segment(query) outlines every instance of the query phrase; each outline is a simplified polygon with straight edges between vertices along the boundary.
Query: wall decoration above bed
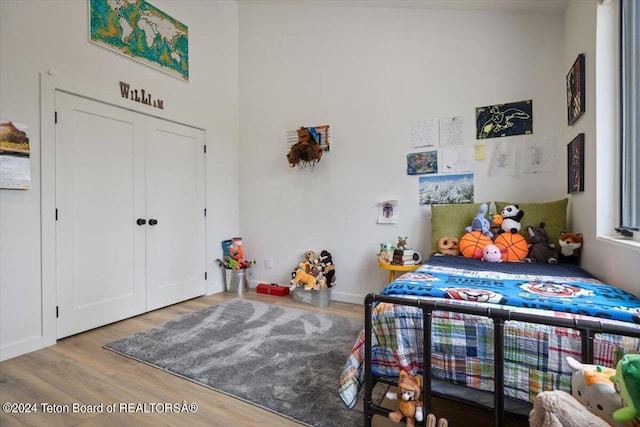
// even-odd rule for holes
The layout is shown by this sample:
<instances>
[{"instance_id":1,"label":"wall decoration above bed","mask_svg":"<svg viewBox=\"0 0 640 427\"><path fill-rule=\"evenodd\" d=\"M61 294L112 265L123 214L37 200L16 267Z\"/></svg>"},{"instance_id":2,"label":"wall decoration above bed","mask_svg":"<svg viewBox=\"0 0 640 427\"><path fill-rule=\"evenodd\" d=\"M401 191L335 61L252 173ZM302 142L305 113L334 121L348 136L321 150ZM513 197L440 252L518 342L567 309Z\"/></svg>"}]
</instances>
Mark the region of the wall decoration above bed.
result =
<instances>
[{"instance_id":1,"label":"wall decoration above bed","mask_svg":"<svg viewBox=\"0 0 640 427\"><path fill-rule=\"evenodd\" d=\"M584 191L584 134L580 133L567 145L568 171L568 193L579 192Z\"/></svg>"},{"instance_id":2,"label":"wall decoration above bed","mask_svg":"<svg viewBox=\"0 0 640 427\"><path fill-rule=\"evenodd\" d=\"M429 146L435 146L438 141L439 136L438 131L438 119L430 119L428 120L419 120L412 123L411 134L411 146L415 148Z\"/></svg>"},{"instance_id":3,"label":"wall decoration above bed","mask_svg":"<svg viewBox=\"0 0 640 427\"><path fill-rule=\"evenodd\" d=\"M438 171L438 160L437 151L426 151L428 152L413 153L407 154L407 174L410 175L437 173Z\"/></svg>"},{"instance_id":4,"label":"wall decoration above bed","mask_svg":"<svg viewBox=\"0 0 640 427\"><path fill-rule=\"evenodd\" d=\"M523 173L529 173L554 172L554 154L555 142L553 137L548 137L538 138L530 137L525 141L522 152L521 161L521 169Z\"/></svg>"},{"instance_id":5,"label":"wall decoration above bed","mask_svg":"<svg viewBox=\"0 0 640 427\"><path fill-rule=\"evenodd\" d=\"M476 108L476 139L483 139L508 136L528 134L533 133L532 128L532 100L522 101L495 105Z\"/></svg>"},{"instance_id":6,"label":"wall decoration above bed","mask_svg":"<svg viewBox=\"0 0 640 427\"><path fill-rule=\"evenodd\" d=\"M474 185L473 174L466 174L431 176L424 176L419 178L419 205L446 204L473 203L474 195Z\"/></svg>"},{"instance_id":7,"label":"wall decoration above bed","mask_svg":"<svg viewBox=\"0 0 640 427\"><path fill-rule=\"evenodd\" d=\"M579 54L566 77L567 105L567 111L568 125L573 125L582 115L585 111L585 58L584 54Z\"/></svg>"}]
</instances>

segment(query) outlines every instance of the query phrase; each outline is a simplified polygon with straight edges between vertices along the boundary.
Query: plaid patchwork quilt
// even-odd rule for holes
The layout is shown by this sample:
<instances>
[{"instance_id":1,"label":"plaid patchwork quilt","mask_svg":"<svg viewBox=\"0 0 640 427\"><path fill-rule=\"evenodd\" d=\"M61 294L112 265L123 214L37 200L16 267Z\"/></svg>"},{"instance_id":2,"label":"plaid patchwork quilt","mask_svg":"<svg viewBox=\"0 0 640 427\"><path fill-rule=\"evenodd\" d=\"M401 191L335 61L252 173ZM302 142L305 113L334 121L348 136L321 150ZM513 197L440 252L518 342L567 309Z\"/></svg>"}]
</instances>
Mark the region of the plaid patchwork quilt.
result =
<instances>
[{"instance_id":1,"label":"plaid patchwork quilt","mask_svg":"<svg viewBox=\"0 0 640 427\"><path fill-rule=\"evenodd\" d=\"M581 343L579 332L571 329L508 320L505 324L505 396L520 401L532 403L538 393L548 390L563 390L571 392L571 369L566 363L566 357L571 356L580 359ZM494 366L493 343L493 323L491 319L453 312L434 311L432 326L432 372L434 378L480 390L492 391ZM372 370L375 375L397 379L401 368L413 375L423 373L423 349L422 312L419 308L381 303L375 307L373 315L372 358ZM339 394L346 407L352 408L364 383L364 330L356 340L341 376ZM626 353L640 353L640 339L599 333L594 341L595 363L603 366L614 367L616 362ZM555 311L533 306L499 306L513 311L524 312L547 316L596 320L609 323L629 325L634 320L632 314L625 323L609 318L596 318L569 310ZM475 301L438 296L430 297L414 292L407 297L436 299L449 303L468 305L497 306L491 301ZM414 272L402 276L386 288L383 294L401 282L405 288L408 280L415 281L416 274L424 274L424 265ZM640 305L631 305L632 309L640 310ZM426 287L422 279L417 286Z\"/></svg>"}]
</instances>

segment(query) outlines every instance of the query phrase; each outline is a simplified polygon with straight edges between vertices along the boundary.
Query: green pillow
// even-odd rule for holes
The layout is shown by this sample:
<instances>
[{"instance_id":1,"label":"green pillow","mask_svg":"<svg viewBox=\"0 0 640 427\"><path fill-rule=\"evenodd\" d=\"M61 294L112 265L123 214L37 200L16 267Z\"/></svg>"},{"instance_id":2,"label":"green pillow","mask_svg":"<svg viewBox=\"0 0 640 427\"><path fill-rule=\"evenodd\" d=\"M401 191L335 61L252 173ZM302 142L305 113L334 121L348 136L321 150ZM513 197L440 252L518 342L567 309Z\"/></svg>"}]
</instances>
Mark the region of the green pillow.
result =
<instances>
[{"instance_id":1,"label":"green pillow","mask_svg":"<svg viewBox=\"0 0 640 427\"><path fill-rule=\"evenodd\" d=\"M520 233L528 240L529 238L526 227L529 226L538 226L541 222L545 222L545 229L552 243L558 245L558 240L561 232L566 231L568 198L546 203L531 203L505 202L495 201L496 213L500 213L505 206L510 205L518 205L520 210L524 212L524 216L521 221L521 228Z\"/></svg>"},{"instance_id":2,"label":"green pillow","mask_svg":"<svg viewBox=\"0 0 640 427\"><path fill-rule=\"evenodd\" d=\"M443 237L455 237L460 238L466 233L465 227L470 226L473 220L477 215L480 207L482 203L474 204L437 204L431 206L432 217L431 220L431 250L429 256L439 252L438 241ZM486 217L490 221L488 213Z\"/></svg>"}]
</instances>

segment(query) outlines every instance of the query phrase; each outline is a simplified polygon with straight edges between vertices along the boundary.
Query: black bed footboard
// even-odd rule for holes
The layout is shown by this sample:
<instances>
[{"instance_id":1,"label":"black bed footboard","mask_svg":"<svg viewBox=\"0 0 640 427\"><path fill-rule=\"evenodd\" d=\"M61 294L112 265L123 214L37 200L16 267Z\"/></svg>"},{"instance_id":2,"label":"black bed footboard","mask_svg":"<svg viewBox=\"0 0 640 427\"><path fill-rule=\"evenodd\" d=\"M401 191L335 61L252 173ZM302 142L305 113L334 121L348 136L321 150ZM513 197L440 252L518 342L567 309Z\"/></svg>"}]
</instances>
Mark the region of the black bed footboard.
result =
<instances>
[{"instance_id":1,"label":"black bed footboard","mask_svg":"<svg viewBox=\"0 0 640 427\"><path fill-rule=\"evenodd\" d=\"M545 317L527 313L513 312L503 308L492 308L465 306L429 300L392 297L375 294L368 294L365 299L365 371L364 410L365 426L370 427L374 415L387 416L390 411L372 402L372 392L376 382L392 382L374 376L372 372L371 359L372 344L371 340L372 330L372 314L375 303L381 302L416 307L422 310L424 338L423 349L423 403L426 415L432 410L432 375L431 356L432 311L446 311L479 316L492 319L494 326L494 382L493 405L495 426L504 427L505 400L504 395L504 321L518 321L573 329L580 332L582 362L592 364L594 357L594 338L596 334L603 333L640 338L640 329L630 326L624 326L589 320Z\"/></svg>"}]
</instances>

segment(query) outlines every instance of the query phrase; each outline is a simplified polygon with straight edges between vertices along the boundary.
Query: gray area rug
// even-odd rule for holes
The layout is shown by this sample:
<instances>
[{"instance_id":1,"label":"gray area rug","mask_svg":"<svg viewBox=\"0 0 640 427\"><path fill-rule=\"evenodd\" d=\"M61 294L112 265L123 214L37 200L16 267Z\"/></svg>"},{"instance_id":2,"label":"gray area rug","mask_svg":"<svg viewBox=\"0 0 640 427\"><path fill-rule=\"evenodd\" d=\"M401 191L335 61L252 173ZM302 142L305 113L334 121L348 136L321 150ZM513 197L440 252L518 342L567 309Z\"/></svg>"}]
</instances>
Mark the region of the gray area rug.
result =
<instances>
[{"instance_id":1,"label":"gray area rug","mask_svg":"<svg viewBox=\"0 0 640 427\"><path fill-rule=\"evenodd\" d=\"M338 395L339 378L351 349L363 325L361 321L248 300L234 299L185 316L162 325L117 341L106 344L106 348L158 368L310 426L363 426L363 414L361 404L350 412L344 407Z\"/></svg>"}]
</instances>

